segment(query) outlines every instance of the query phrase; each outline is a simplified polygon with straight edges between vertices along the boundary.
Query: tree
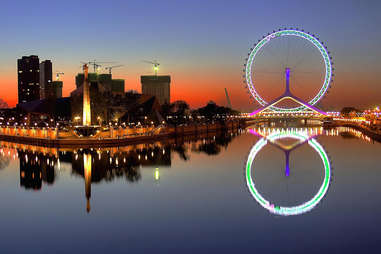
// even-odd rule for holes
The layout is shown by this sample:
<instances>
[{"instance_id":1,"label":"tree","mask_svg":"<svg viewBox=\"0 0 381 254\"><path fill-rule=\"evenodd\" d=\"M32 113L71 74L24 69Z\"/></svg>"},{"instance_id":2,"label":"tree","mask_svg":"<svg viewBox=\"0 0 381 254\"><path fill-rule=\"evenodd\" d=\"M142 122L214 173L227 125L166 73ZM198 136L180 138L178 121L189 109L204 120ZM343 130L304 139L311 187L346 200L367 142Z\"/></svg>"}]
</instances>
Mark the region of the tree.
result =
<instances>
[{"instance_id":1,"label":"tree","mask_svg":"<svg viewBox=\"0 0 381 254\"><path fill-rule=\"evenodd\" d=\"M356 113L361 112L361 111L353 107L345 107L340 111L342 112L340 112L342 116L347 117L351 117L356 116Z\"/></svg>"}]
</instances>

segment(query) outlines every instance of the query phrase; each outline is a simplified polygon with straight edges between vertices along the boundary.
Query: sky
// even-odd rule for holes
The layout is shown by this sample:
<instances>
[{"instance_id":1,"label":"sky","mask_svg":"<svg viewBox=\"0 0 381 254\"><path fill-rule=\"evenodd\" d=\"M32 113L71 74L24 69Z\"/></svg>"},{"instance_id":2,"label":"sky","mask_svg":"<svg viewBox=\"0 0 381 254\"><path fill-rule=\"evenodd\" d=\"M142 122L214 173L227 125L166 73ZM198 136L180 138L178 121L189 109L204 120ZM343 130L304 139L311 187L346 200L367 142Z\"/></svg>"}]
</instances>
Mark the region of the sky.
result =
<instances>
[{"instance_id":1,"label":"sky","mask_svg":"<svg viewBox=\"0 0 381 254\"><path fill-rule=\"evenodd\" d=\"M152 67L142 60L156 60L160 62L160 74L171 75L171 101L186 100L192 108L201 107L211 100L221 105L226 105L225 88L229 91L232 107L246 112L257 108L258 104L253 103L244 85L242 75L243 64L251 46L269 32L282 27L298 27L316 34L327 46L334 60L335 75L330 92L319 104L326 110L338 110L345 106L355 106L363 108L381 105L381 49L381 31L379 27L381 23L381 2L376 0L353 1L349 0L325 1L245 1L241 0L227 1L202 0L182 1L125 0L91 1L60 1L24 0L14 1L2 0L0 11L1 34L0 39L0 99L6 100L11 107L17 103L17 59L24 55L38 54L40 61L50 59L53 63L53 70L65 73L64 78L63 96L68 96L75 87L75 75L81 71L80 62L93 60L104 61L113 61L125 66L113 70L113 78L124 78L126 91L132 89L141 92L140 75L153 74ZM269 85L269 92L278 90ZM274 91L274 98L281 95Z\"/></svg>"}]
</instances>

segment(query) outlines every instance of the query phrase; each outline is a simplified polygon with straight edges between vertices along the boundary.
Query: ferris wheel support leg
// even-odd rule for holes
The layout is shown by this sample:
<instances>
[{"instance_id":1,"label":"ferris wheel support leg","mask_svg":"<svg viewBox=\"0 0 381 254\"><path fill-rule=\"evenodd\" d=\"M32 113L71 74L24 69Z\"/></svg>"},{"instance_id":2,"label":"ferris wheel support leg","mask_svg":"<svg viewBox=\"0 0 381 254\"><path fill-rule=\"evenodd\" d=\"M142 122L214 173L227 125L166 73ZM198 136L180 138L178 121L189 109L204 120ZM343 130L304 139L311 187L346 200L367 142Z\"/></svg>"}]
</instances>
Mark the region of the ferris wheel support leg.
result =
<instances>
[{"instance_id":1,"label":"ferris wheel support leg","mask_svg":"<svg viewBox=\"0 0 381 254\"><path fill-rule=\"evenodd\" d=\"M293 95L289 92L286 92L285 94L281 96L269 103L265 106L254 111L249 115L252 116L253 116L262 112L267 109L284 100L289 99L290 99L299 104L315 112L325 116L327 115L327 113L307 103Z\"/></svg>"},{"instance_id":2,"label":"ferris wheel support leg","mask_svg":"<svg viewBox=\"0 0 381 254\"><path fill-rule=\"evenodd\" d=\"M306 107L307 108L308 108L313 111L326 116L327 114L327 113L309 104L298 98L293 95L288 96L293 99L296 102Z\"/></svg>"},{"instance_id":3,"label":"ferris wheel support leg","mask_svg":"<svg viewBox=\"0 0 381 254\"><path fill-rule=\"evenodd\" d=\"M285 156L286 156L285 161L286 165L285 163L285 175L287 178L290 174L290 151L288 150L286 151L285 152Z\"/></svg>"},{"instance_id":4,"label":"ferris wheel support leg","mask_svg":"<svg viewBox=\"0 0 381 254\"><path fill-rule=\"evenodd\" d=\"M252 116L253 116L260 113L265 110L276 104L282 100L286 98L283 96L281 96L277 98L272 101L265 106L254 111L249 115Z\"/></svg>"}]
</instances>

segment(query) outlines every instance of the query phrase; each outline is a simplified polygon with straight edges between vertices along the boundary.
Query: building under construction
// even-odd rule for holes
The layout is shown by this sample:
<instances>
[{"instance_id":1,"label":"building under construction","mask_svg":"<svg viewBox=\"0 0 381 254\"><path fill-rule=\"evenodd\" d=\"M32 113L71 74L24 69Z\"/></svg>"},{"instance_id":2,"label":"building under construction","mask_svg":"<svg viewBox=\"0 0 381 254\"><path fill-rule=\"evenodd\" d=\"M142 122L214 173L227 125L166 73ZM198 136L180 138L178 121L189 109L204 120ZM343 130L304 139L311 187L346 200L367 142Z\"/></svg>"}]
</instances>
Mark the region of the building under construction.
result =
<instances>
[{"instance_id":1,"label":"building under construction","mask_svg":"<svg viewBox=\"0 0 381 254\"><path fill-rule=\"evenodd\" d=\"M141 76L142 94L144 95L155 96L158 100L161 105L165 104L165 103L169 104L170 102L170 85L171 79L169 75L148 75L144 76Z\"/></svg>"},{"instance_id":2,"label":"building under construction","mask_svg":"<svg viewBox=\"0 0 381 254\"><path fill-rule=\"evenodd\" d=\"M90 85L90 86L94 86L98 87L99 91L103 93L104 92L109 92L115 95L124 95L125 83L124 79L112 79L112 74L104 74L90 73L88 74L88 78ZM84 75L83 73L79 73L75 79L77 89L78 88L83 85L84 79Z\"/></svg>"}]
</instances>

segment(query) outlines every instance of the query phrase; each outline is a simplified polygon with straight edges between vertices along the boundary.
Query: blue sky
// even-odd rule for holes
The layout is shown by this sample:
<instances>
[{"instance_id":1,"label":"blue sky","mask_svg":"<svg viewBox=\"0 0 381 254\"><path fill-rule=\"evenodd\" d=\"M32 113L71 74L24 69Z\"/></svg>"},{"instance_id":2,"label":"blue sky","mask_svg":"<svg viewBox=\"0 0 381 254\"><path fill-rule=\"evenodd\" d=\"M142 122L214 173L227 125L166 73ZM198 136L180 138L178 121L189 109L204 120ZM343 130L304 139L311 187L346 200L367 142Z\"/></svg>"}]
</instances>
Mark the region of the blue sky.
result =
<instances>
[{"instance_id":1,"label":"blue sky","mask_svg":"<svg viewBox=\"0 0 381 254\"><path fill-rule=\"evenodd\" d=\"M323 105L339 108L346 105L358 105L365 107L380 103L380 84L381 34L379 26L381 5L379 1L167 1L27 1L3 1L0 11L0 21L2 25L2 35L0 39L0 92L2 98L8 100L3 94L11 90L12 94L17 93L16 59L23 55L36 54L42 59L52 59L55 70L65 71L64 95L69 93L74 87L74 75L80 71L80 61L87 61L93 59L118 62L126 66L114 70L114 76L126 79L126 89L140 90L139 75L152 73L151 68L141 60L157 59L162 63L160 73L172 75L172 94L174 99L183 99L188 101L194 106L199 106L211 99L221 104L225 103L224 86L230 91L233 106L245 110L256 106L248 103L249 98L242 84L241 72L244 60L251 45L267 33L281 27L299 27L316 34L326 43L334 58L336 76L330 95L323 101ZM208 97L203 96L195 97L200 89L207 91Z\"/></svg>"}]
</instances>

